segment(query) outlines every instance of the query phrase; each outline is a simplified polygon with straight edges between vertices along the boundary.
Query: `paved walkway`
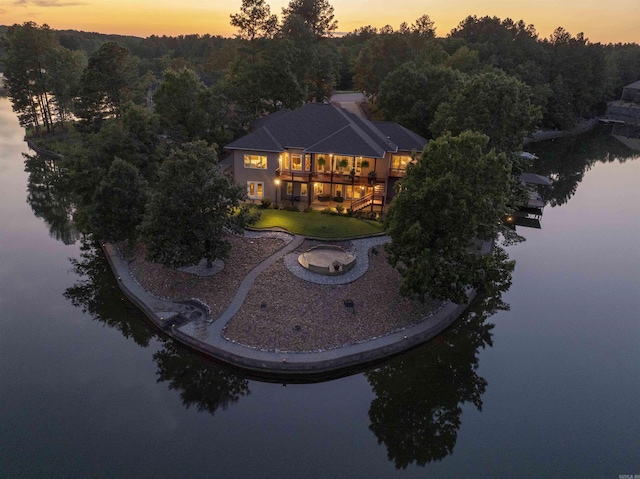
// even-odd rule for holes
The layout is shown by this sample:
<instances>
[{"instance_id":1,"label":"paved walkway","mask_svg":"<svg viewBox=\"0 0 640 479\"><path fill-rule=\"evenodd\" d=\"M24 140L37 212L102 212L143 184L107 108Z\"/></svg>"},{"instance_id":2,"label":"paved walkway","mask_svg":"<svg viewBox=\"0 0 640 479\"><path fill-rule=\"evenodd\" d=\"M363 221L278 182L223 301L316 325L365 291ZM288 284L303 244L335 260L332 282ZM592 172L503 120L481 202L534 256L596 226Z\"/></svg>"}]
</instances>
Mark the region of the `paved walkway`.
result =
<instances>
[{"instance_id":1,"label":"paved walkway","mask_svg":"<svg viewBox=\"0 0 640 479\"><path fill-rule=\"evenodd\" d=\"M259 373L280 374L289 376L323 374L351 368L385 358L413 347L439 334L461 315L466 306L446 303L434 314L420 323L389 335L360 343L325 351L300 353L292 352L271 352L258 350L226 340L222 335L225 326L240 309L257 277L279 259L295 250L305 240L304 236L297 235L289 243L251 270L241 283L235 296L225 312L202 331L203 317L208 315L206 306L193 302L175 302L159 299L147 292L131 276L126 262L115 247L109 244L102 246L108 261L118 278L119 284L124 293L158 326L176 339L200 352L218 359Z\"/></svg>"}]
</instances>

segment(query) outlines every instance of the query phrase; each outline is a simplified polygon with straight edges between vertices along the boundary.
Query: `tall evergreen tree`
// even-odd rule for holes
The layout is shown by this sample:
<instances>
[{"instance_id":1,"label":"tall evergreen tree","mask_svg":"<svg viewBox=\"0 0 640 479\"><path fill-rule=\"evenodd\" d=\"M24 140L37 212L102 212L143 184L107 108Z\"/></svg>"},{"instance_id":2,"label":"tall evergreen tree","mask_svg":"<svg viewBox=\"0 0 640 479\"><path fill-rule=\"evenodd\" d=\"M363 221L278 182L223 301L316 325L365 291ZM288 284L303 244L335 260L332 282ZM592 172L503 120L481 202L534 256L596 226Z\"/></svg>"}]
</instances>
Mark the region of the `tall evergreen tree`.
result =
<instances>
[{"instance_id":1,"label":"tall evergreen tree","mask_svg":"<svg viewBox=\"0 0 640 479\"><path fill-rule=\"evenodd\" d=\"M291 0L288 6L282 9L283 19L283 23L286 23L288 19L294 16L299 16L307 27L316 38L331 36L338 26L338 22L334 17L334 7L326 0Z\"/></svg>"},{"instance_id":2,"label":"tall evergreen tree","mask_svg":"<svg viewBox=\"0 0 640 479\"><path fill-rule=\"evenodd\" d=\"M271 14L269 5L263 0L242 0L241 12L237 14L231 14L231 25L239 29L238 37L243 39L252 40L259 37L272 37L276 32L278 28L278 21L277 16Z\"/></svg>"},{"instance_id":3,"label":"tall evergreen tree","mask_svg":"<svg viewBox=\"0 0 640 479\"><path fill-rule=\"evenodd\" d=\"M122 114L124 106L131 101L141 101L142 93L139 89L137 69L137 59L125 48L113 42L106 42L89 57L88 64L82 75L80 91L76 114L84 120L85 124L94 124L99 130L102 120L108 117L118 117Z\"/></svg>"},{"instance_id":4,"label":"tall evergreen tree","mask_svg":"<svg viewBox=\"0 0 640 479\"><path fill-rule=\"evenodd\" d=\"M55 99L47 89L47 78L53 51L60 47L53 31L45 24L40 27L33 22L26 23L9 27L6 37L2 39L2 46L4 53L2 61L8 97L12 100L13 111L17 113L21 126L32 127L38 132L43 125L48 132L53 128Z\"/></svg>"}]
</instances>

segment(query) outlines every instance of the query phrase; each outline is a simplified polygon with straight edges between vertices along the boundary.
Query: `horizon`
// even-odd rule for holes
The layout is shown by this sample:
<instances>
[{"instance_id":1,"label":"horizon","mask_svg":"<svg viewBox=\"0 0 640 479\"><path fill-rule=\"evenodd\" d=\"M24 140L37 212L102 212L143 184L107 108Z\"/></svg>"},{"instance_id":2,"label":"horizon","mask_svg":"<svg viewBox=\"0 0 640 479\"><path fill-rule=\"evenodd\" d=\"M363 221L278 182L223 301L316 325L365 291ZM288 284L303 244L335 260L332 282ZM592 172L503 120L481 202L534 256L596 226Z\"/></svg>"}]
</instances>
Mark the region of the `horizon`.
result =
<instances>
[{"instance_id":1,"label":"horizon","mask_svg":"<svg viewBox=\"0 0 640 479\"><path fill-rule=\"evenodd\" d=\"M562 27L574 37L581 32L591 43L638 43L640 39L636 21L640 16L640 1L626 0L604 5L597 0L570 1L560 5L550 0L541 0L534 5L515 5L504 0L489 0L481 7L473 5L472 0L456 0L446 4L441 0L427 2L415 0L401 0L395 3L393 12L388 12L389 5L379 0L372 1L358 0L333 0L334 14L338 22L337 36L351 32L357 28L369 25L380 28L388 24L397 30L403 21L410 25L423 14L427 14L435 24L437 37L446 37L466 16L509 18L516 22L521 20L534 26L540 39L548 38L556 28ZM105 15L101 0L15 0L10 7L0 7L0 23L7 26L32 21L40 25L45 23L55 30L75 30L104 34L125 35L138 37L187 35L191 34L233 37L237 31L229 22L231 14L240 12L241 1L225 2L218 0L186 0L175 6L154 3L150 0L110 0L109 13ZM282 7L288 5L289 0L268 1L272 12L281 18ZM140 18L146 19L141 25Z\"/></svg>"}]
</instances>

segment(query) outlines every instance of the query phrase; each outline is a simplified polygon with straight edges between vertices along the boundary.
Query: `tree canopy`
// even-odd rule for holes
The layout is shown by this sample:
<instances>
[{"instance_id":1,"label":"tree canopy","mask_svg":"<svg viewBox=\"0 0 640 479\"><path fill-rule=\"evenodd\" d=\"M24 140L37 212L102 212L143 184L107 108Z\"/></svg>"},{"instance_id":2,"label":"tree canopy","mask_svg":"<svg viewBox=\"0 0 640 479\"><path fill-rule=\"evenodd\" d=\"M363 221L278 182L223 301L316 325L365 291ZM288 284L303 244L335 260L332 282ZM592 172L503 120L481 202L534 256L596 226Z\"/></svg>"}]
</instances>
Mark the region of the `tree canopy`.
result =
<instances>
[{"instance_id":1,"label":"tree canopy","mask_svg":"<svg viewBox=\"0 0 640 479\"><path fill-rule=\"evenodd\" d=\"M125 48L113 42L107 42L89 57L88 64L82 75L77 114L87 123L93 123L99 126L103 119L112 116L119 117L127 103L135 100L140 101L141 94L137 67L138 60Z\"/></svg>"},{"instance_id":2,"label":"tree canopy","mask_svg":"<svg viewBox=\"0 0 640 479\"><path fill-rule=\"evenodd\" d=\"M229 247L224 238L225 231L240 232L251 221L249 210L240 204L246 195L246 191L223 175L218 164L215 150L207 146L204 141L182 144L171 152L160 168L157 181L152 189L142 226L142 238L147 247L148 259L173 267L197 264L201 259L206 258L209 266L214 260L226 257Z\"/></svg>"},{"instance_id":3,"label":"tree canopy","mask_svg":"<svg viewBox=\"0 0 640 479\"><path fill-rule=\"evenodd\" d=\"M456 138L448 134L430 142L421 157L408 166L405 177L399 182L398 193L392 202L385 220L385 227L392 241L387 248L389 263L398 269L402 276L401 293L411 297L427 295L433 299L448 300L460 303L465 302L467 289L481 287L484 281L503 274L513 268L504 251L497 247L493 254L481 254L477 246L486 241L493 242L498 235L500 222L511 200L511 164L506 155L486 150L489 139L484 135L474 132L464 132Z\"/></svg>"},{"instance_id":4,"label":"tree canopy","mask_svg":"<svg viewBox=\"0 0 640 479\"><path fill-rule=\"evenodd\" d=\"M238 37L243 39L252 40L257 37L270 37L274 35L278 28L278 21L277 16L271 14L269 5L263 0L242 0L241 11L237 14L231 14L231 25L239 29Z\"/></svg>"},{"instance_id":5,"label":"tree canopy","mask_svg":"<svg viewBox=\"0 0 640 479\"><path fill-rule=\"evenodd\" d=\"M436 136L448 131L455 135L467 130L477 131L489 136L489 147L501 152L515 152L521 149L525 136L534 130L541 116L539 109L531 104L529 87L513 77L493 72L487 72L474 76L458 85L453 91L448 101L441 104L436 113L431 129Z\"/></svg>"},{"instance_id":6,"label":"tree canopy","mask_svg":"<svg viewBox=\"0 0 640 479\"><path fill-rule=\"evenodd\" d=\"M287 23L290 18L297 16L302 19L303 23L315 37L322 37L329 36L338 28L338 23L334 16L334 7L326 0L291 0L287 7L282 9L283 23Z\"/></svg>"}]
</instances>

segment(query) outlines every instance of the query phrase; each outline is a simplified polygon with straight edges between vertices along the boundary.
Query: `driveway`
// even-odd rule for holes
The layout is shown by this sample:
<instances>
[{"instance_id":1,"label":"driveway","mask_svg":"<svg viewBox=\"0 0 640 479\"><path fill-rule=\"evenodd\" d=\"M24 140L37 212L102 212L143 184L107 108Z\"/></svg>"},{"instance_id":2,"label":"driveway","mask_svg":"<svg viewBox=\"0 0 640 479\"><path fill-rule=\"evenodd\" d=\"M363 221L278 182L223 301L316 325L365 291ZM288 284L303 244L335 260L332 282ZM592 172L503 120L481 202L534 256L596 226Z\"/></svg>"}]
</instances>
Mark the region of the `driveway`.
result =
<instances>
[{"instance_id":1,"label":"driveway","mask_svg":"<svg viewBox=\"0 0 640 479\"><path fill-rule=\"evenodd\" d=\"M335 104L362 118L366 118L362 111L357 104L367 101L362 93L353 92L355 93L336 93L331 96L330 102Z\"/></svg>"}]
</instances>

